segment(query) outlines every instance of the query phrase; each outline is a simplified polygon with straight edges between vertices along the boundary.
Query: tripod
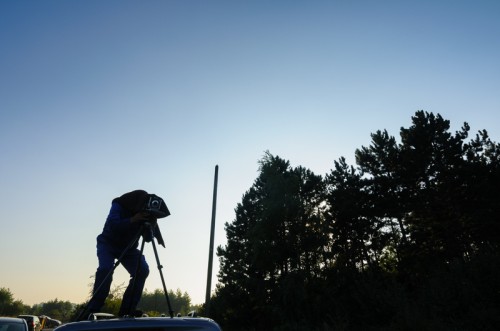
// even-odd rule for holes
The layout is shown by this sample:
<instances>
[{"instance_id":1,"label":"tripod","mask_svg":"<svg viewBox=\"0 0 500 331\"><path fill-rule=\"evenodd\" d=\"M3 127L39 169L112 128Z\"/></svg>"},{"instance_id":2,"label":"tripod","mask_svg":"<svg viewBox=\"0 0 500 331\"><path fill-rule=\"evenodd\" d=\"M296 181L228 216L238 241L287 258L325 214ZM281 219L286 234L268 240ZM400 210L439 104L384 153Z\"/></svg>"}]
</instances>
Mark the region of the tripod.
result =
<instances>
[{"instance_id":1,"label":"tripod","mask_svg":"<svg viewBox=\"0 0 500 331\"><path fill-rule=\"evenodd\" d=\"M100 291L108 279L108 278L112 276L115 270L121 262L129 250L133 248L141 237L143 237L139 256L143 255L144 248L146 241L151 241L153 248L157 264L157 267L159 271L166 300L170 317L174 318L174 313L171 306L162 270L163 267L160 262L154 238L154 232L153 225L149 222L144 222L135 237L123 251L114 264L113 268L108 273L94 291L92 296L77 318L77 320L81 320L84 315L88 312L90 305L99 291ZM138 273L140 268L141 260L138 259L135 273L132 281L131 288L132 293L135 286L136 276Z\"/></svg>"}]
</instances>

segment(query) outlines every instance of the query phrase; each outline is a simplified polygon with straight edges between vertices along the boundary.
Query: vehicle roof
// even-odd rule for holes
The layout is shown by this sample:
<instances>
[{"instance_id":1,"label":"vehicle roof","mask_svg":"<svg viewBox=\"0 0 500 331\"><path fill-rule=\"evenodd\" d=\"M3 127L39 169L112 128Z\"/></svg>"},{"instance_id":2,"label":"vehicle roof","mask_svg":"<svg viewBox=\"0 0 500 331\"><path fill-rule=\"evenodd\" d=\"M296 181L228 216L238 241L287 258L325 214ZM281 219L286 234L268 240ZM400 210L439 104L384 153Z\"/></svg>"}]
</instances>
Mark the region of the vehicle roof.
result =
<instances>
[{"instance_id":1,"label":"vehicle roof","mask_svg":"<svg viewBox=\"0 0 500 331\"><path fill-rule=\"evenodd\" d=\"M56 328L57 331L69 331L92 330L102 330L135 329L164 329L168 330L170 328L178 330L189 330L188 328L198 329L201 331L219 331L221 330L217 323L210 319L197 317L176 317L172 318L168 317L148 317L130 318L119 318L100 320L74 322L65 324Z\"/></svg>"}]
</instances>

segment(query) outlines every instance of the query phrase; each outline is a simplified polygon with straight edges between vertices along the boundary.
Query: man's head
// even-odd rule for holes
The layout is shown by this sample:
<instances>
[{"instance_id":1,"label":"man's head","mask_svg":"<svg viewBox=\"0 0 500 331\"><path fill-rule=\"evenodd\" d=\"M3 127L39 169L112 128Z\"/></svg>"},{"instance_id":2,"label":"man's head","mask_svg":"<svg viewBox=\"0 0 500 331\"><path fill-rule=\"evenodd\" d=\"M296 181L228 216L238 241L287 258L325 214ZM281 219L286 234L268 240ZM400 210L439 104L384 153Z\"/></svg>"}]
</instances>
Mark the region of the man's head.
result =
<instances>
[{"instance_id":1,"label":"man's head","mask_svg":"<svg viewBox=\"0 0 500 331\"><path fill-rule=\"evenodd\" d=\"M136 214L138 212L142 211L145 202L149 194L143 190L135 190L124 194L116 198L112 201L119 203L121 206L132 214Z\"/></svg>"},{"instance_id":2,"label":"man's head","mask_svg":"<svg viewBox=\"0 0 500 331\"><path fill-rule=\"evenodd\" d=\"M152 216L156 218L162 218L171 215L165 203L162 198L154 194L150 194L143 190L135 190L130 192L126 193L119 197L114 199L113 202L119 203L124 209L128 210L131 214L135 214L139 212L148 212Z\"/></svg>"}]
</instances>

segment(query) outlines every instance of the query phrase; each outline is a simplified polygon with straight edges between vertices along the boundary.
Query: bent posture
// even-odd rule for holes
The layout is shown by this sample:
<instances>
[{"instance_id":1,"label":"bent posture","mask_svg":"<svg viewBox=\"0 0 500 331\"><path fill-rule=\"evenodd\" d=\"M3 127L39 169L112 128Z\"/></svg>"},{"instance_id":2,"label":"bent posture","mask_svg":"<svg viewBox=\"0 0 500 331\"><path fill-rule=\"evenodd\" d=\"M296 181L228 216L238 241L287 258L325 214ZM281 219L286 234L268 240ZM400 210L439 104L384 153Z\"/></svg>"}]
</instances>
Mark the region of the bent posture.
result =
<instances>
[{"instance_id":1,"label":"bent posture","mask_svg":"<svg viewBox=\"0 0 500 331\"><path fill-rule=\"evenodd\" d=\"M138 240L129 248L134 239L138 239L138 235L144 222L147 221L156 224L156 217L143 209L149 195L146 191L136 190L124 194L117 198L113 199L110 211L101 234L97 238L97 255L99 264L96 272L92 298L88 307L88 313L99 312L103 306L110 289L115 261L123 255L120 261L130 275L130 281L125 291L119 312L119 316L134 315L138 304L141 298L146 279L149 274L149 266L138 248Z\"/></svg>"}]
</instances>

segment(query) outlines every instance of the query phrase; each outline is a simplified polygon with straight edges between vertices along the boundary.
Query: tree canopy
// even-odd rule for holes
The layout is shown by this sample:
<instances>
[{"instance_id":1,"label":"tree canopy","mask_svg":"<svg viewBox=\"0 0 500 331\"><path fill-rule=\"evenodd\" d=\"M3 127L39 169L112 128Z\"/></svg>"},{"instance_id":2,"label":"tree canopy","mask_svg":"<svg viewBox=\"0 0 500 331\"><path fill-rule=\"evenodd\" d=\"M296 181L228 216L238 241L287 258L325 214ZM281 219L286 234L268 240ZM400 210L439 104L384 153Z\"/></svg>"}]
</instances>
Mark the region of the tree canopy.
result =
<instances>
[{"instance_id":1,"label":"tree canopy","mask_svg":"<svg viewBox=\"0 0 500 331\"><path fill-rule=\"evenodd\" d=\"M13 295L9 288L0 287L0 316L15 316L21 314L28 306L24 305L22 301L18 300L15 300Z\"/></svg>"},{"instance_id":2,"label":"tree canopy","mask_svg":"<svg viewBox=\"0 0 500 331\"><path fill-rule=\"evenodd\" d=\"M500 307L500 218L500 144L491 141L484 129L468 140L470 128L466 122L456 133L450 132L450 122L438 115L418 110L412 118L412 125L408 128L401 128L399 141L385 130L372 133L370 146L363 146L355 151L356 165L348 165L344 157L334 162L332 171L322 177L303 167L292 167L288 161L266 152L260 163L259 176L236 207L234 221L225 223L227 244L216 251L220 260L219 283L211 304L213 317L227 330L318 330L329 329L352 330L493 329L500 321L497 313Z\"/></svg>"}]
</instances>

